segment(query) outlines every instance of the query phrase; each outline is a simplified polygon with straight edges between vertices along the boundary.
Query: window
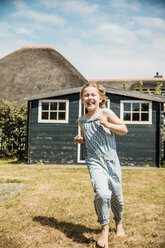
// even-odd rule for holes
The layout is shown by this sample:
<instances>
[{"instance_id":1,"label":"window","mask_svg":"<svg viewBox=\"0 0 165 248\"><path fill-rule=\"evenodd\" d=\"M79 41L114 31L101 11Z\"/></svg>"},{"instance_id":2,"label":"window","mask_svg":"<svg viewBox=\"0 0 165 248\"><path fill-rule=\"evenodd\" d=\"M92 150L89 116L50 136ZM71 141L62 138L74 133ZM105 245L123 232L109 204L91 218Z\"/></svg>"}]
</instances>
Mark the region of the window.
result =
<instances>
[{"instance_id":1,"label":"window","mask_svg":"<svg viewBox=\"0 0 165 248\"><path fill-rule=\"evenodd\" d=\"M68 123L69 107L69 101L67 100L40 100L39 103L38 120L38 122L55 123Z\"/></svg>"},{"instance_id":2,"label":"window","mask_svg":"<svg viewBox=\"0 0 165 248\"><path fill-rule=\"evenodd\" d=\"M143 101L121 101L121 118L125 123L140 124L151 124L152 122L152 104L151 102Z\"/></svg>"}]
</instances>

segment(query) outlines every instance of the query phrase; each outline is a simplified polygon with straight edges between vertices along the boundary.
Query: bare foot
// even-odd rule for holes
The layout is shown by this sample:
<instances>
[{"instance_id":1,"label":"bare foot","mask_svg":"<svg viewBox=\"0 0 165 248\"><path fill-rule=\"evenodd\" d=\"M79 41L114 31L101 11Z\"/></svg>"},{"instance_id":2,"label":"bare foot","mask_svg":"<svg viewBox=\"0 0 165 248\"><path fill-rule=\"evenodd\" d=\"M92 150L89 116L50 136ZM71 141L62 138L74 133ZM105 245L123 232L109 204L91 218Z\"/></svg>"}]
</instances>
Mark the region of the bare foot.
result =
<instances>
[{"instance_id":1,"label":"bare foot","mask_svg":"<svg viewBox=\"0 0 165 248\"><path fill-rule=\"evenodd\" d=\"M119 236L125 236L125 233L122 226L122 223L118 224L120 223L116 223L116 235Z\"/></svg>"},{"instance_id":2,"label":"bare foot","mask_svg":"<svg viewBox=\"0 0 165 248\"><path fill-rule=\"evenodd\" d=\"M98 247L108 248L108 239L109 229L108 225L103 225L102 227L102 231L100 236L97 242L97 244L100 246Z\"/></svg>"}]
</instances>

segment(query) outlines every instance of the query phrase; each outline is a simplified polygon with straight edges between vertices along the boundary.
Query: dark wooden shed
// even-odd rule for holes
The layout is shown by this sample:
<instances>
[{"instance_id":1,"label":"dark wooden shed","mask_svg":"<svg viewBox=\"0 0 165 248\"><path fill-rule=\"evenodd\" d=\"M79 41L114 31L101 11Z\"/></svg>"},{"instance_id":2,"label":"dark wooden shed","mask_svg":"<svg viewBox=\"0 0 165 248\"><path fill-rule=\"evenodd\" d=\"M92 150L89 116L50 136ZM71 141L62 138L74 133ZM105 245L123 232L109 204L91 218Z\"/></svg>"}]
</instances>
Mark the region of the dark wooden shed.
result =
<instances>
[{"instance_id":1,"label":"dark wooden shed","mask_svg":"<svg viewBox=\"0 0 165 248\"><path fill-rule=\"evenodd\" d=\"M28 102L28 124L27 147L27 158L29 164L40 162L44 163L63 164L73 164L84 163L85 149L84 145L81 145L74 143L73 138L80 132L77 121L79 116L85 111L80 99L80 93L81 87L57 91L40 95L36 95L26 98ZM159 167L164 154L163 137L163 127L164 123L163 104L165 102L165 98L151 95L115 89L111 88L107 88L107 97L108 95L107 107L109 107L125 122L128 128L128 135L124 136L116 135L117 147L119 157L121 165L136 166L143 166L147 165Z\"/></svg>"}]
</instances>

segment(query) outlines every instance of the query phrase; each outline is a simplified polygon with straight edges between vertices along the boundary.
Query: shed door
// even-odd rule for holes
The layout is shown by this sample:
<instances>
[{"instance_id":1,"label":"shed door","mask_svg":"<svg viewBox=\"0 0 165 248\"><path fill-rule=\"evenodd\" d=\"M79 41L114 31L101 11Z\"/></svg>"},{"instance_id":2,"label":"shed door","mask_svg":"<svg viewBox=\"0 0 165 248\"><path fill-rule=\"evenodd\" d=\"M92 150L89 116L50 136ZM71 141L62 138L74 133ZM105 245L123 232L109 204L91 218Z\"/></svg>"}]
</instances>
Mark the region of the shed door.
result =
<instances>
[{"instance_id":1,"label":"shed door","mask_svg":"<svg viewBox=\"0 0 165 248\"><path fill-rule=\"evenodd\" d=\"M80 163L85 163L86 151L85 145L83 143L82 145L78 144L78 155L77 162ZM87 111L84 105L82 103L80 98L79 103L79 117L86 114L87 112ZM107 99L106 103L106 107L109 108L110 108L110 99ZM80 128L78 125L78 134L80 134L81 133Z\"/></svg>"}]
</instances>

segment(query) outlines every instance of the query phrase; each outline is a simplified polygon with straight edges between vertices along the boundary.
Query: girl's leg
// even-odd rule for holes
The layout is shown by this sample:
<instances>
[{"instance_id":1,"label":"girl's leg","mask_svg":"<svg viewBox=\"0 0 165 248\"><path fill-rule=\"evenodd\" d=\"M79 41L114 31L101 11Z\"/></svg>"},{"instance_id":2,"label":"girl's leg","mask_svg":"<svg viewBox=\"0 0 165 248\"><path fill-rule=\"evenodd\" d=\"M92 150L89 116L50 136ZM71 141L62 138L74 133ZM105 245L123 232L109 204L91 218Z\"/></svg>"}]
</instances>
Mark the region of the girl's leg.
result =
<instances>
[{"instance_id":1,"label":"girl's leg","mask_svg":"<svg viewBox=\"0 0 165 248\"><path fill-rule=\"evenodd\" d=\"M114 219L116 222L116 234L119 236L124 236L125 234L122 226L123 210L123 196L121 187L116 187L113 189L111 201L111 205L112 211L114 215Z\"/></svg>"},{"instance_id":2,"label":"girl's leg","mask_svg":"<svg viewBox=\"0 0 165 248\"><path fill-rule=\"evenodd\" d=\"M97 242L100 247L108 248L108 241L109 227L108 227L110 212L110 201L112 192L109 189L108 180L108 176L106 172L102 169L95 167L94 169L90 171L90 174L93 187L94 191L96 194L94 200L94 204L96 212L98 218L98 222L101 224L102 228L101 234Z\"/></svg>"},{"instance_id":3,"label":"girl's leg","mask_svg":"<svg viewBox=\"0 0 165 248\"><path fill-rule=\"evenodd\" d=\"M109 182L109 188L110 188L112 192L111 201L111 208L114 215L114 220L116 221L117 231L117 233L119 229L120 231L122 226L123 210L123 199L122 186L122 182L121 169L119 161L118 162L116 157L116 162L107 161L108 166Z\"/></svg>"},{"instance_id":4,"label":"girl's leg","mask_svg":"<svg viewBox=\"0 0 165 248\"><path fill-rule=\"evenodd\" d=\"M114 188L113 189L111 200L111 208L114 215L114 219L118 224L122 223L123 213L123 197L122 190L118 187Z\"/></svg>"},{"instance_id":5,"label":"girl's leg","mask_svg":"<svg viewBox=\"0 0 165 248\"><path fill-rule=\"evenodd\" d=\"M102 225L105 225L109 223L110 209L110 201L112 192L111 191L109 188L108 183L108 177L106 171L105 171L101 168L102 169L98 168L98 169L93 170L91 174L90 172L93 189L95 193L94 204L96 213L98 218L98 222Z\"/></svg>"},{"instance_id":6,"label":"girl's leg","mask_svg":"<svg viewBox=\"0 0 165 248\"><path fill-rule=\"evenodd\" d=\"M123 228L122 223L117 223L116 221L116 235L119 236L125 236L125 233Z\"/></svg>"},{"instance_id":7,"label":"girl's leg","mask_svg":"<svg viewBox=\"0 0 165 248\"><path fill-rule=\"evenodd\" d=\"M102 225L102 231L97 243L99 243L97 244L101 247L108 248L108 240L109 228L108 224L106 225Z\"/></svg>"}]
</instances>

